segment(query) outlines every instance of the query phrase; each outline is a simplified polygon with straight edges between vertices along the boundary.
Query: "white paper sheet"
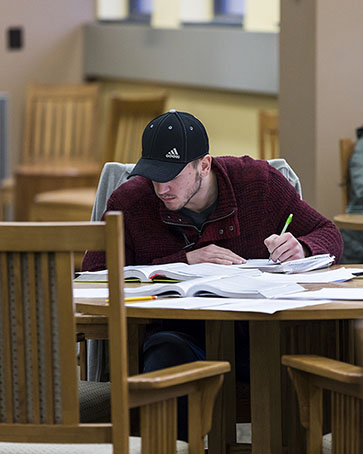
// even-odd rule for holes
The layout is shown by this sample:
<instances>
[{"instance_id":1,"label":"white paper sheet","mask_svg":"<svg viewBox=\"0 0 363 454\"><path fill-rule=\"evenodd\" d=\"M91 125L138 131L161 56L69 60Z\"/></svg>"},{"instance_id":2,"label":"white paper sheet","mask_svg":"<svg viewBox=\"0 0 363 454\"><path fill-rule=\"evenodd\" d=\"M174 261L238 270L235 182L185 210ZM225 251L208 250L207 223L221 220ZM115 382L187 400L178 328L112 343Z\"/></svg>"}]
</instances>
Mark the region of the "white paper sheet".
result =
<instances>
[{"instance_id":1,"label":"white paper sheet","mask_svg":"<svg viewBox=\"0 0 363 454\"><path fill-rule=\"evenodd\" d=\"M194 297L192 298L176 298L142 301L126 304L127 307L149 308L178 309L195 310L197 309L242 312L255 312L272 314L278 311L321 304L329 301L315 301L307 300L301 301L273 299L253 299L253 300L229 298L212 298Z\"/></svg>"},{"instance_id":2,"label":"white paper sheet","mask_svg":"<svg viewBox=\"0 0 363 454\"><path fill-rule=\"evenodd\" d=\"M74 288L73 290L73 294L74 298L102 298L107 299L109 295L108 288Z\"/></svg>"},{"instance_id":3,"label":"white paper sheet","mask_svg":"<svg viewBox=\"0 0 363 454\"><path fill-rule=\"evenodd\" d=\"M247 312L255 312L272 314L276 312L291 309L322 304L332 302L328 300L310 301L312 300L302 300L297 302L296 300L264 299L259 300L255 300L250 303L246 303L245 301L241 300L237 302L228 302L228 304L217 306L205 306L201 309L206 310L219 310L224 311Z\"/></svg>"},{"instance_id":4,"label":"white paper sheet","mask_svg":"<svg viewBox=\"0 0 363 454\"><path fill-rule=\"evenodd\" d=\"M350 270L343 267L333 270L328 270L317 272L313 272L293 274L286 274L264 273L262 274L261 279L268 280L274 282L280 282L307 283L323 283L340 282L349 280L355 277Z\"/></svg>"},{"instance_id":5,"label":"white paper sheet","mask_svg":"<svg viewBox=\"0 0 363 454\"><path fill-rule=\"evenodd\" d=\"M336 300L347 300L362 301L363 306L363 288L324 288L316 291L300 292L282 296L280 297L284 299L286 298L293 299L308 299L319 300L323 299Z\"/></svg>"},{"instance_id":6,"label":"white paper sheet","mask_svg":"<svg viewBox=\"0 0 363 454\"><path fill-rule=\"evenodd\" d=\"M262 271L276 273L300 273L309 271L330 266L334 262L334 257L327 254L322 254L318 255L311 256L296 260L289 261L282 263L278 262L276 263L270 260L266 259L253 259L247 260L247 263L240 265L233 265L234 267L245 268L249 268L254 267L258 268Z\"/></svg>"}]
</instances>

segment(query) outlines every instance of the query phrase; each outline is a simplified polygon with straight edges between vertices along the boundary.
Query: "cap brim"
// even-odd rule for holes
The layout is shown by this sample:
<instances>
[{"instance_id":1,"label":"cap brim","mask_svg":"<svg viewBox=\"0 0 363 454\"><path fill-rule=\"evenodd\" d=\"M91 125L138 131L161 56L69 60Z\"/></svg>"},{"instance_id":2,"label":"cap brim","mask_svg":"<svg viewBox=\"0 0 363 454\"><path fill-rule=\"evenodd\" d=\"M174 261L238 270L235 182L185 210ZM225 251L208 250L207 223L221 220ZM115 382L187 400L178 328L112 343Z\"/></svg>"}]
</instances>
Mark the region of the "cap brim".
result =
<instances>
[{"instance_id":1,"label":"cap brim","mask_svg":"<svg viewBox=\"0 0 363 454\"><path fill-rule=\"evenodd\" d=\"M151 180L162 183L169 181L173 179L183 170L187 163L169 163L164 161L160 161L151 159L141 158L135 166L128 178L138 175L138 176L142 176Z\"/></svg>"}]
</instances>

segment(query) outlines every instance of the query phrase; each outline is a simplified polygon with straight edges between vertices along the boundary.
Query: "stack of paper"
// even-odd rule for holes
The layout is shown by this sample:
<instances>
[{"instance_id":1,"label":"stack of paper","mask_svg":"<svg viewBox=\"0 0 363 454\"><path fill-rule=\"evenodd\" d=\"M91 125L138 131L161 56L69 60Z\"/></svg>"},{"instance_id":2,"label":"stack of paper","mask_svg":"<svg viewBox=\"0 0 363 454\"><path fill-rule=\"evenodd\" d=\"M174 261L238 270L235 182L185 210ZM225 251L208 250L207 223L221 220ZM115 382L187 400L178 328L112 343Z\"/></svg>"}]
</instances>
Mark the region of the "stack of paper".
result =
<instances>
[{"instance_id":1,"label":"stack of paper","mask_svg":"<svg viewBox=\"0 0 363 454\"><path fill-rule=\"evenodd\" d=\"M247 260L247 263L242 265L232 265L233 267L237 267L242 269L247 268L257 268L262 271L266 272L281 273L301 273L328 267L334 262L335 257L328 254L317 255L303 258L303 259L289 261L282 263L266 259L255 259Z\"/></svg>"}]
</instances>

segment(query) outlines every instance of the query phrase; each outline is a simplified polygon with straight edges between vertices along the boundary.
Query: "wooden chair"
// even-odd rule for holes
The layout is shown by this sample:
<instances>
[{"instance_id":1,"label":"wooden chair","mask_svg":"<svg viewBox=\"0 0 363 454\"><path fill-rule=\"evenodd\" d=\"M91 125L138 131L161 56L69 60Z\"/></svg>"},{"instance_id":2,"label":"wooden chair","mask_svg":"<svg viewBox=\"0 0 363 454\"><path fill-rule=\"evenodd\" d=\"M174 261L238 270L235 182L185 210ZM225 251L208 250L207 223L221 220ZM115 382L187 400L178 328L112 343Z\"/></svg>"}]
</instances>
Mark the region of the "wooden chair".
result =
<instances>
[{"instance_id":1,"label":"wooden chair","mask_svg":"<svg viewBox=\"0 0 363 454\"><path fill-rule=\"evenodd\" d=\"M307 454L316 454L329 451L333 454L359 454L363 452L363 368L324 357L313 355L284 355L281 362L288 367L289 374L294 384L298 398L301 425L307 430ZM323 438L323 390L329 391L331 398L331 452L328 447L329 443L328 437ZM327 446L323 449L324 441Z\"/></svg>"},{"instance_id":2,"label":"wooden chair","mask_svg":"<svg viewBox=\"0 0 363 454\"><path fill-rule=\"evenodd\" d=\"M349 167L349 163L354 151L355 143L353 140L346 138L348 139L340 139L339 145L340 157L341 182L342 194L342 199L343 204L342 206L344 214L349 203L350 186Z\"/></svg>"},{"instance_id":3,"label":"wooden chair","mask_svg":"<svg viewBox=\"0 0 363 454\"><path fill-rule=\"evenodd\" d=\"M341 214L335 215L333 219L337 227L341 229L356 230L362 230L363 228L362 216L358 214L345 214L349 203L350 191L350 179L349 164L355 148L356 143L347 137L346 139L340 139L339 144L340 161L341 181L340 185L342 190L342 206L343 210Z\"/></svg>"},{"instance_id":4,"label":"wooden chair","mask_svg":"<svg viewBox=\"0 0 363 454\"><path fill-rule=\"evenodd\" d=\"M270 159L274 159L279 158L279 140L278 115L276 112L260 111L259 114L259 159L265 160Z\"/></svg>"},{"instance_id":5,"label":"wooden chair","mask_svg":"<svg viewBox=\"0 0 363 454\"><path fill-rule=\"evenodd\" d=\"M115 161L123 163L136 162L141 155L141 139L143 131L148 122L164 112L167 96L166 92L160 92L155 94L131 95L121 94L113 95L110 100L106 129L106 136L104 154L104 162ZM89 220L95 198L95 186L76 190L70 189L40 193L35 197L31 209L31 220L47 221L68 220L78 221Z\"/></svg>"},{"instance_id":6,"label":"wooden chair","mask_svg":"<svg viewBox=\"0 0 363 454\"><path fill-rule=\"evenodd\" d=\"M97 119L99 88L97 84L63 85L57 85L51 86L31 84L27 90L24 147L20 164L15 168L15 220L29 220L29 211L34 198L37 193L55 189L80 187L90 185L96 185L102 165L101 158L97 153Z\"/></svg>"},{"instance_id":7,"label":"wooden chair","mask_svg":"<svg viewBox=\"0 0 363 454\"><path fill-rule=\"evenodd\" d=\"M141 156L141 139L143 131L147 124L154 118L164 113L167 97L165 91L153 94L116 94L111 97L109 103L109 112L107 122L105 146L104 156L105 162L114 161L124 163L132 162L136 163Z\"/></svg>"},{"instance_id":8,"label":"wooden chair","mask_svg":"<svg viewBox=\"0 0 363 454\"><path fill-rule=\"evenodd\" d=\"M229 364L224 362L196 362L146 374L129 377L127 369L126 316L123 295L123 238L122 217L121 213L109 213L104 223L0 223L0 450L2 454L29 452L51 453L53 444L61 443L56 453L76 453L87 443L87 452L119 454L131 452L154 454L176 453L176 398L188 394L189 408L189 454L204 453L204 436L210 428L215 396L223 380L223 374L229 370ZM104 313L108 317L111 373L111 423L80 423L80 416L75 341L75 316L72 289L73 265L73 252L88 249L106 251L109 274L109 303ZM142 448L139 440L129 437L129 408L140 407ZM92 305L89 312L97 312L97 307ZM187 452L179 443L179 452Z\"/></svg>"},{"instance_id":9,"label":"wooden chair","mask_svg":"<svg viewBox=\"0 0 363 454\"><path fill-rule=\"evenodd\" d=\"M7 220L7 211L12 209L14 205L14 200L13 181L10 177L0 182L0 221L4 221Z\"/></svg>"}]
</instances>

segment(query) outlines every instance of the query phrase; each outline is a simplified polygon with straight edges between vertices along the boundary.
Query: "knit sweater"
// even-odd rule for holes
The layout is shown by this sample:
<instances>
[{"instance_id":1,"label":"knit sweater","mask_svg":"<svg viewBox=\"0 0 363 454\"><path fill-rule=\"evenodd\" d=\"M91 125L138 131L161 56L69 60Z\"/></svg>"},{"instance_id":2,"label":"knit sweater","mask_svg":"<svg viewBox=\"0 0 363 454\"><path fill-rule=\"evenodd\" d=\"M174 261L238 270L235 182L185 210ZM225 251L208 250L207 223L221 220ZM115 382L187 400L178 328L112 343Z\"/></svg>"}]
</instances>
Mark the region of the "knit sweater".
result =
<instances>
[{"instance_id":1,"label":"knit sweater","mask_svg":"<svg viewBox=\"0 0 363 454\"><path fill-rule=\"evenodd\" d=\"M295 190L281 173L264 161L260 161L245 157L217 157L212 159L212 170L216 175L218 186L218 206L200 232L177 212L169 211L155 194L151 181L141 177L136 177L118 187L112 194L107 203L107 211L122 211L124 216L125 242L125 265L157 264L175 262L187 262L185 253L212 243L231 250L243 258L267 258L269 254L264 242L265 237L281 232L288 215L293 212L293 220L288 230L299 240L312 255L328 253L335 256L336 262L340 259L343 248L342 238L334 224L300 199ZM83 263L83 270L97 270L106 268L104 253L88 251ZM186 247L187 243L194 245Z\"/></svg>"}]
</instances>

